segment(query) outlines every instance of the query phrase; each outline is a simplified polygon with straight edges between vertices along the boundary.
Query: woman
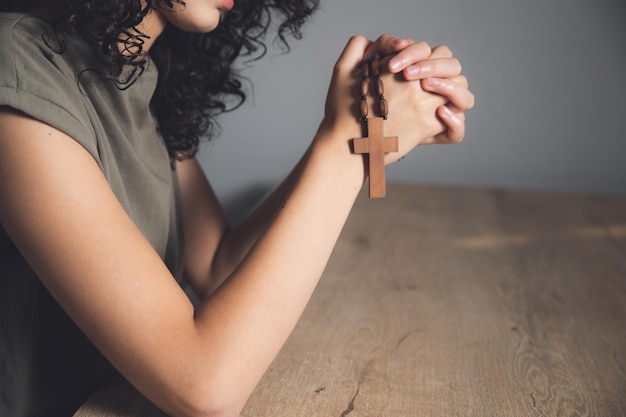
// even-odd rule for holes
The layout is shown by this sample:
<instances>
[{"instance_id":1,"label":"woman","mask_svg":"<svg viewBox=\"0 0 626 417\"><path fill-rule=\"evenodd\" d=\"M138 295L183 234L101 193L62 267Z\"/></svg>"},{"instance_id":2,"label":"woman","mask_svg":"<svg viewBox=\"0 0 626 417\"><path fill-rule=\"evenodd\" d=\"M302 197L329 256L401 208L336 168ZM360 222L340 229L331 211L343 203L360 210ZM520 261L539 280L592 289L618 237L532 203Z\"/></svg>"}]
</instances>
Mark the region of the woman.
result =
<instances>
[{"instance_id":1,"label":"woman","mask_svg":"<svg viewBox=\"0 0 626 417\"><path fill-rule=\"evenodd\" d=\"M0 104L0 379L0 416L69 416L113 367L159 407L173 416L236 416L295 325L322 272L366 175L362 156L351 153L349 140L362 135L360 116L355 111L361 61L374 55L384 57L383 81L390 105L386 134L400 137L399 152L387 154L386 163L395 162L418 144L460 142L464 133L464 112L474 104L458 62L445 46L431 50L428 45L386 35L373 42L359 36L350 39L335 67L326 101L325 115L309 149L288 177L238 227L231 226L194 157L199 137L210 131L213 116L226 108L227 97L245 97L229 64L238 56L263 48L259 40L269 26L271 16L282 19L279 35L295 34L317 3L311 0L200 0L22 1L1 1ZM178 285L183 276L202 300L195 308Z\"/></svg>"}]
</instances>

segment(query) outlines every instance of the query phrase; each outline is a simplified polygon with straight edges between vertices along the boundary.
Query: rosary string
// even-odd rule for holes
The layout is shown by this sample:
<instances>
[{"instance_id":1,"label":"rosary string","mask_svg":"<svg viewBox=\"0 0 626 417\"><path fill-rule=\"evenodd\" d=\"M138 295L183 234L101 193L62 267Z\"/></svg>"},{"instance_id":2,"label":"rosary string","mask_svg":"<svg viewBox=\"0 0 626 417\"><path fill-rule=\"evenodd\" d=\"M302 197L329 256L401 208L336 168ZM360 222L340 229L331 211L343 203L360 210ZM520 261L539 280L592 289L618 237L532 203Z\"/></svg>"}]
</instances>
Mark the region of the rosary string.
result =
<instances>
[{"instance_id":1,"label":"rosary string","mask_svg":"<svg viewBox=\"0 0 626 417\"><path fill-rule=\"evenodd\" d=\"M367 127L368 136L361 138L352 139L353 152L357 154L368 154L368 162L370 198L383 198L386 194L384 159L385 152L398 152L398 137L385 137L383 130L383 121L388 119L388 105L384 95L384 87L380 72L380 59L376 55L361 64L360 106L361 114L361 120ZM381 117L373 117L368 121L369 107L367 101L370 90L370 84L375 84L375 94L378 100L378 109Z\"/></svg>"}]
</instances>

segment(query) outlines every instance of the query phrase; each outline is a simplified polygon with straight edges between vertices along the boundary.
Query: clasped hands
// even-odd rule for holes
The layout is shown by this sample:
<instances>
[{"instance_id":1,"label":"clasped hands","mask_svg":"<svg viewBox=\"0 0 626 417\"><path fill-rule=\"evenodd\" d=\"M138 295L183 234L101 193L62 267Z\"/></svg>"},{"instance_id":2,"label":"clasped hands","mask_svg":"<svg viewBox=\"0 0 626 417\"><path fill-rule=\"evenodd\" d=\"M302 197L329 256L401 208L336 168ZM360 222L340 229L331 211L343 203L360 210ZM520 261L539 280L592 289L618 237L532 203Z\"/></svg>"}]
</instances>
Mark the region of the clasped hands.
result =
<instances>
[{"instance_id":1,"label":"clasped hands","mask_svg":"<svg viewBox=\"0 0 626 417\"><path fill-rule=\"evenodd\" d=\"M399 152L388 154L385 160L388 164L401 158L417 145L460 142L465 134L465 112L474 106L474 95L469 91L467 78L461 74L462 66L447 46L430 47L427 43L399 38L384 34L375 41L371 41L361 36L352 37L336 63L326 103L323 126L347 132L347 136L356 137L361 135L359 91L361 62L375 55L381 58L381 74L389 107L389 117L385 124L385 135L399 137ZM370 113L377 114L372 108Z\"/></svg>"}]
</instances>

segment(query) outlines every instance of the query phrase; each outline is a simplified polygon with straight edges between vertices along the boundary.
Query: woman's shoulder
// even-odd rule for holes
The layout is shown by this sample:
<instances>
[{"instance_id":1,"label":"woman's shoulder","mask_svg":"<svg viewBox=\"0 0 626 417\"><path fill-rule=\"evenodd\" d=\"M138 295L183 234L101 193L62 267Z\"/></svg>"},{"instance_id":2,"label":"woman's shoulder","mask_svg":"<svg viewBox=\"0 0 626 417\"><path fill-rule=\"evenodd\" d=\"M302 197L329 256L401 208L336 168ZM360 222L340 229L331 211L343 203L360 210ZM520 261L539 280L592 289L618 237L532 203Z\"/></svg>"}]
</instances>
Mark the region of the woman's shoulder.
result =
<instances>
[{"instance_id":1,"label":"woman's shoulder","mask_svg":"<svg viewBox=\"0 0 626 417\"><path fill-rule=\"evenodd\" d=\"M77 81L77 69L85 66L79 61L83 58L76 52L66 53L66 41L74 42L66 38L58 36L52 25L40 18L28 14L12 13L0 13L0 100L0 106L7 106L20 111L34 118L56 127L74 138L88 138L94 136L89 123L89 117L84 106L84 96Z\"/></svg>"},{"instance_id":2,"label":"woman's shoulder","mask_svg":"<svg viewBox=\"0 0 626 417\"><path fill-rule=\"evenodd\" d=\"M32 25L36 25L45 24L45 20L28 13L18 12L6 12L2 11L0 14L0 25L2 25L2 29L22 26L27 27Z\"/></svg>"},{"instance_id":3,"label":"woman's shoulder","mask_svg":"<svg viewBox=\"0 0 626 417\"><path fill-rule=\"evenodd\" d=\"M42 40L42 34L54 31L51 25L45 20L30 14L9 12L0 12L0 36L3 46L2 51L6 50L7 43L19 42L26 39L38 42Z\"/></svg>"},{"instance_id":4,"label":"woman's shoulder","mask_svg":"<svg viewBox=\"0 0 626 417\"><path fill-rule=\"evenodd\" d=\"M62 55L58 53L64 49L63 41L57 35L53 27L43 19L31 15L19 13L0 13L0 42L2 46L0 50L0 82L5 86L13 84L17 85L28 76L37 76L45 70L47 71L54 67L59 70L59 65L54 62L59 59L54 55Z\"/></svg>"},{"instance_id":5,"label":"woman's shoulder","mask_svg":"<svg viewBox=\"0 0 626 417\"><path fill-rule=\"evenodd\" d=\"M29 70L37 70L31 67L39 62L43 64L50 63L59 69L65 69L64 64L69 68L84 64L97 66L101 64L100 59L102 55L97 47L88 43L74 31L61 29L55 26L47 20L32 14L0 12L0 41L2 45L0 52L2 59L0 65L4 66L20 64L18 62L26 62L30 65Z\"/></svg>"}]
</instances>

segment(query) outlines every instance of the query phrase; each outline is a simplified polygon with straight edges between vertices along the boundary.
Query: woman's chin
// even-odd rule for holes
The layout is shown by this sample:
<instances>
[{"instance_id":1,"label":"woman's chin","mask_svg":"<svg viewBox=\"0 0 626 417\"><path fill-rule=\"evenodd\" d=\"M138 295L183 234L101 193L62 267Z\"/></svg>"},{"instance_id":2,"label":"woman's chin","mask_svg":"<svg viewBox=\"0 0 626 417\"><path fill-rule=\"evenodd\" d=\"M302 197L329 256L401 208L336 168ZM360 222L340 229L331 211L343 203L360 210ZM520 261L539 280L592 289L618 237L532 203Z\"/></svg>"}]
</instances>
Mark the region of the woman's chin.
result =
<instances>
[{"instance_id":1,"label":"woman's chin","mask_svg":"<svg viewBox=\"0 0 626 417\"><path fill-rule=\"evenodd\" d=\"M221 19L221 14L216 10L205 15L185 16L183 19L182 16L170 16L168 19L169 23L182 31L196 33L207 33L217 29Z\"/></svg>"}]
</instances>

